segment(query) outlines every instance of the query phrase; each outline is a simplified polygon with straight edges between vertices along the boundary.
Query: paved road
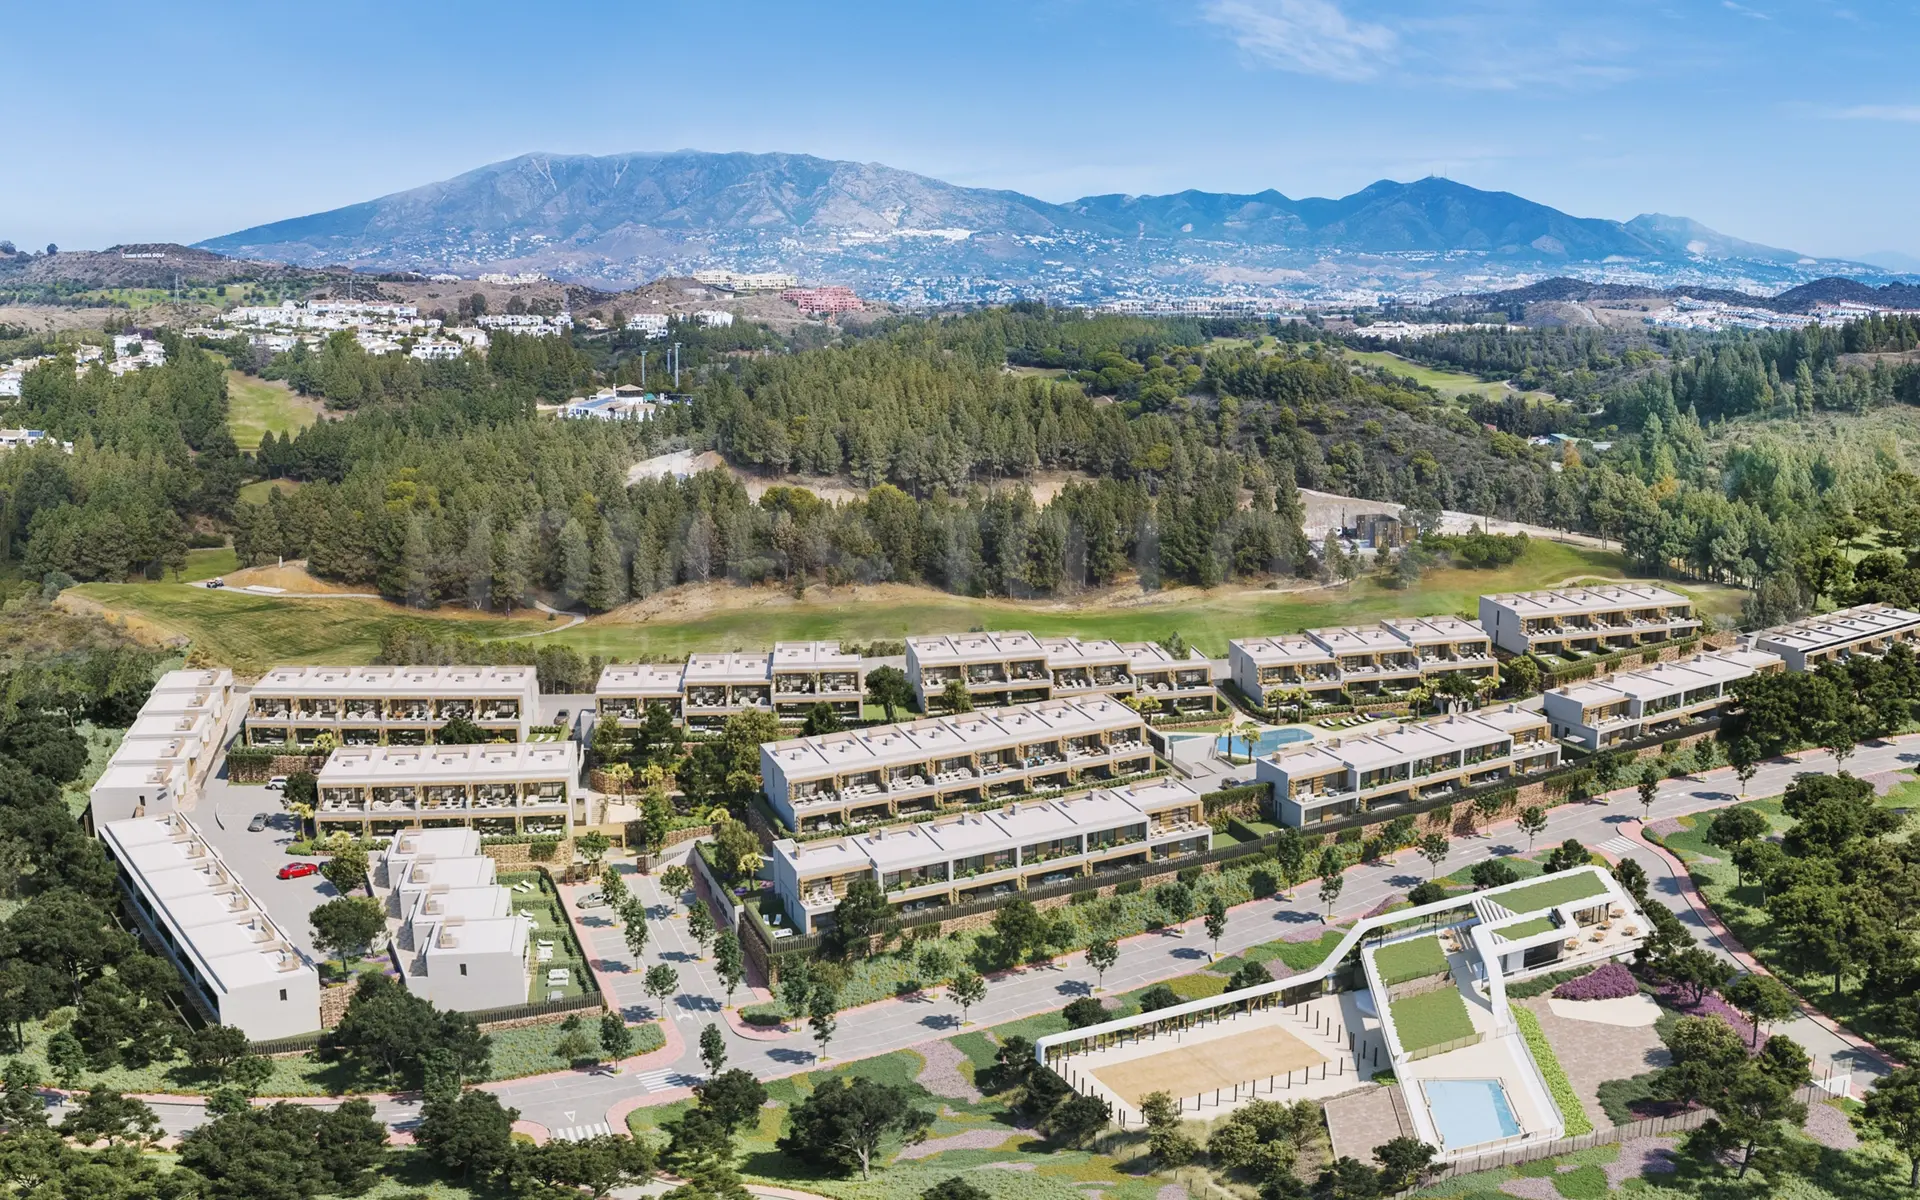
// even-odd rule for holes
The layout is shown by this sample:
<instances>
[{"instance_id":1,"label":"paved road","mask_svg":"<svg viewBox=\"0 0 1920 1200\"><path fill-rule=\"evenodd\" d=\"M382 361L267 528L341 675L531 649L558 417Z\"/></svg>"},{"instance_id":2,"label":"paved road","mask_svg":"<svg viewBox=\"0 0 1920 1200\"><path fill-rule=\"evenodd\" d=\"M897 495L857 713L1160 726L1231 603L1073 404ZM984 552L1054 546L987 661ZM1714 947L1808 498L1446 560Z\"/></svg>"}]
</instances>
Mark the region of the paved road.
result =
<instances>
[{"instance_id":1,"label":"paved road","mask_svg":"<svg viewBox=\"0 0 1920 1200\"><path fill-rule=\"evenodd\" d=\"M685 1046L677 1060L657 1065L688 1076L700 1074L697 1034L707 1020L720 1023L728 1043L728 1066L742 1066L764 1079L811 1069L817 1064L810 1034L803 1030L776 1042L741 1037L719 1020L711 964L690 964L683 918L655 922L646 962L668 961L680 969L685 993L668 1004ZM1674 909L1702 941L1726 955L1688 902L1672 869L1661 855L1622 837L1640 823L1642 811L1635 792L1626 788L1605 801L1568 804L1553 808L1537 845L1548 846L1570 837L1618 857L1632 857L1648 871L1652 896ZM499 1085L496 1091L528 1119L553 1127L567 1127L624 1099L678 1096L657 1070L651 1074L580 1074ZM834 1060L868 1058L959 1031L959 1008L942 997L882 1003L844 1014L828 1051ZM1454 839L1450 855L1432 872L1425 860L1405 851L1396 860L1349 870L1335 919L1355 918L1435 873L1448 874L1487 857L1526 851L1528 842L1508 823L1487 836ZM1052 966L1030 968L990 982L987 998L968 1014L979 1028L1058 1008L1093 986L1094 974L1077 954ZM1201 969L1209 948L1195 921L1185 936L1148 934L1123 942L1118 964L1105 975L1105 991L1121 992ZM1299 930L1322 928L1312 885L1298 889L1292 902L1270 899L1236 907L1220 945L1222 955ZM1668 780L1651 809L1654 820L1723 806L1737 801L1738 781L1724 768L1707 779ZM1778 1027L1809 1050L1818 1076L1828 1069L1851 1074L1872 1072L1874 1064L1850 1043L1808 1019ZM1834 771L1833 758L1822 750L1764 764L1748 785L1749 796L1777 795L1802 771ZM1863 745L1844 765L1858 775L1920 764L1920 739ZM608 925L603 933L587 932L597 956L623 964L628 961L617 930ZM632 1017L644 1015L634 970L616 988L616 998ZM652 906L664 903L654 879L631 876L636 891Z\"/></svg>"}]
</instances>

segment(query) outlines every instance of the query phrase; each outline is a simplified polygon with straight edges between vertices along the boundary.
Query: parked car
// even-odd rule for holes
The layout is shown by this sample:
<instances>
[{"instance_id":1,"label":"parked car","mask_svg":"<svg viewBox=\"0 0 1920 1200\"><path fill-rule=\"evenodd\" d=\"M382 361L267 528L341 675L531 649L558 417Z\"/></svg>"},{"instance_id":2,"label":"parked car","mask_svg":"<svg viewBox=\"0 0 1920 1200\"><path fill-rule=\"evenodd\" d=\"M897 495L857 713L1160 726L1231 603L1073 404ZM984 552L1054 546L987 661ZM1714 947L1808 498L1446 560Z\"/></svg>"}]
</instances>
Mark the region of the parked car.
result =
<instances>
[{"instance_id":1,"label":"parked car","mask_svg":"<svg viewBox=\"0 0 1920 1200\"><path fill-rule=\"evenodd\" d=\"M608 902L603 894L597 891L584 894L577 900L577 908L584 909L605 907Z\"/></svg>"},{"instance_id":2,"label":"parked car","mask_svg":"<svg viewBox=\"0 0 1920 1200\"><path fill-rule=\"evenodd\" d=\"M204 586L209 589L216 589L225 587L223 578L215 577L205 582Z\"/></svg>"},{"instance_id":3,"label":"parked car","mask_svg":"<svg viewBox=\"0 0 1920 1200\"><path fill-rule=\"evenodd\" d=\"M261 812L253 816L247 827L248 832L256 833L266 829L271 819L269 813Z\"/></svg>"},{"instance_id":4,"label":"parked car","mask_svg":"<svg viewBox=\"0 0 1920 1200\"><path fill-rule=\"evenodd\" d=\"M287 776L274 776L267 781L266 786L267 790L272 791L284 791L287 781Z\"/></svg>"},{"instance_id":5,"label":"parked car","mask_svg":"<svg viewBox=\"0 0 1920 1200\"><path fill-rule=\"evenodd\" d=\"M317 874L320 868L317 863L302 861L287 864L279 870L278 875L279 880L289 880L301 878Z\"/></svg>"},{"instance_id":6,"label":"parked car","mask_svg":"<svg viewBox=\"0 0 1920 1200\"><path fill-rule=\"evenodd\" d=\"M562 708L556 711L556 724L564 725L569 717L570 709Z\"/></svg>"}]
</instances>

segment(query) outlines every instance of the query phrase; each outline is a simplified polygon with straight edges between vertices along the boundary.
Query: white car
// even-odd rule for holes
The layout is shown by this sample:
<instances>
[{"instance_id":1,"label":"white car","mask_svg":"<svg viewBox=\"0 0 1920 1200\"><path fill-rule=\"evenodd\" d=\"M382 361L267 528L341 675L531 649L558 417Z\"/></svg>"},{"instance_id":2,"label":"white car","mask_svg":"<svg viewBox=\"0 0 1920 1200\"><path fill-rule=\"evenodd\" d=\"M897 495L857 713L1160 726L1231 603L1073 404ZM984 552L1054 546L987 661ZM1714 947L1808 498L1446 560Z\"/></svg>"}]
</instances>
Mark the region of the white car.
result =
<instances>
[{"instance_id":1,"label":"white car","mask_svg":"<svg viewBox=\"0 0 1920 1200\"><path fill-rule=\"evenodd\" d=\"M265 786L270 791L284 791L287 781L287 776L274 776L268 780Z\"/></svg>"}]
</instances>

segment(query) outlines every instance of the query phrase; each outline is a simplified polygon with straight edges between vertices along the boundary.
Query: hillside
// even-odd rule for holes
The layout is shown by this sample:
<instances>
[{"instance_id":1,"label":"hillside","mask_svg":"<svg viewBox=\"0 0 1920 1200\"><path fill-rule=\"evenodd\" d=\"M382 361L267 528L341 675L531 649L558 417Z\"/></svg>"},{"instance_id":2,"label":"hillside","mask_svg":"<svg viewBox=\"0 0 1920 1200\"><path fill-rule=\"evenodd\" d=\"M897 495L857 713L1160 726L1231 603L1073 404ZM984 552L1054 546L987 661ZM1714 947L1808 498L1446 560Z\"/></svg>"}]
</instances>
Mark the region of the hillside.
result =
<instances>
[{"instance_id":1,"label":"hillside","mask_svg":"<svg viewBox=\"0 0 1920 1200\"><path fill-rule=\"evenodd\" d=\"M1770 296L1723 288L1684 286L1661 288L1602 283L1567 277L1558 277L1517 288L1456 294L1437 301L1440 306L1470 310L1495 311L1537 304L1574 303L1620 303L1648 300L1672 300L1684 297L1744 305L1786 313L1805 313L1822 304L1852 302L1900 308L1920 308L1920 285L1895 282L1876 287L1851 279L1836 277L1821 278Z\"/></svg>"}]
</instances>

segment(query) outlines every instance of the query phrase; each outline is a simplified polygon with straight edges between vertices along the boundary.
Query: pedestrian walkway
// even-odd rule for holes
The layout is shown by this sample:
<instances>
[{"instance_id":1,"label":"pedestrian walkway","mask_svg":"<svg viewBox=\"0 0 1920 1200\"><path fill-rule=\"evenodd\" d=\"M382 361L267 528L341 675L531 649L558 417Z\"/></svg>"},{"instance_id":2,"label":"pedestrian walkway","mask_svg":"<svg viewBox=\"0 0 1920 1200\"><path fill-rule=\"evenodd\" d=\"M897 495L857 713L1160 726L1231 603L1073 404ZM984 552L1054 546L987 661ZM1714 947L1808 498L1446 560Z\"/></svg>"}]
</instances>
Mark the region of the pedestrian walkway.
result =
<instances>
[{"instance_id":1,"label":"pedestrian walkway","mask_svg":"<svg viewBox=\"0 0 1920 1200\"><path fill-rule=\"evenodd\" d=\"M671 1068L640 1073L632 1077L648 1092L691 1087L704 1081L708 1076L700 1073L690 1073Z\"/></svg>"},{"instance_id":2,"label":"pedestrian walkway","mask_svg":"<svg viewBox=\"0 0 1920 1200\"><path fill-rule=\"evenodd\" d=\"M1596 848L1612 857L1617 858L1627 855L1639 848L1640 844L1624 836L1619 836L1600 843Z\"/></svg>"},{"instance_id":3,"label":"pedestrian walkway","mask_svg":"<svg viewBox=\"0 0 1920 1200\"><path fill-rule=\"evenodd\" d=\"M554 1131L552 1135L554 1139L566 1141L582 1141L597 1137L610 1135L612 1130L606 1121L592 1123L568 1127Z\"/></svg>"}]
</instances>

